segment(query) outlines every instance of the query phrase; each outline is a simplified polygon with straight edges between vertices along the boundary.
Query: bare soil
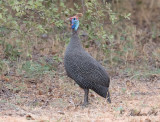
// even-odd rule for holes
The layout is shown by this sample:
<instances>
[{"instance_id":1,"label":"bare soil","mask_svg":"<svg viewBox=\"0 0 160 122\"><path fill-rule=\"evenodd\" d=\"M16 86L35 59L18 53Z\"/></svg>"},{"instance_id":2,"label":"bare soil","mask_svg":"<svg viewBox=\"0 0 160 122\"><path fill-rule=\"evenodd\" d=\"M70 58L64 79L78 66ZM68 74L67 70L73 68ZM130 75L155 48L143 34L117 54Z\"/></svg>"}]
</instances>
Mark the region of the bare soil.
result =
<instances>
[{"instance_id":1,"label":"bare soil","mask_svg":"<svg viewBox=\"0 0 160 122\"><path fill-rule=\"evenodd\" d=\"M42 122L69 121L74 121L72 122L81 121L87 121L104 122L102 121L129 122L127 121L136 122L138 121L143 122L160 122L160 79L157 77L150 81L131 80L127 78L123 78L118 76L112 77L110 88L112 104L107 103L107 100L97 95L97 94L90 90L89 99L90 104L86 107L81 106L83 99L84 91L70 79L66 77L65 73L61 72L61 74L55 74L55 76L44 76L43 80L35 81L32 79L23 78L19 77L11 76L7 79L5 76L1 77L2 81L0 85L0 122L24 122L29 120Z\"/></svg>"}]
</instances>

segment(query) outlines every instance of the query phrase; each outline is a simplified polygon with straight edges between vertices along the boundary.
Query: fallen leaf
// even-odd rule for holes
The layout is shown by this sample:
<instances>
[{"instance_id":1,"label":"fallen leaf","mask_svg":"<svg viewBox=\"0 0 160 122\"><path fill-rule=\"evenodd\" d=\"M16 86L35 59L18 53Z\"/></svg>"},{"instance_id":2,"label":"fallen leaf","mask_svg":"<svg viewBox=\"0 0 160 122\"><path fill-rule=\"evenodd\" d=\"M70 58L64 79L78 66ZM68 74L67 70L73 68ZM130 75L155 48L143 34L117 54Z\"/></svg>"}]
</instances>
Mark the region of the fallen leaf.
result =
<instances>
[{"instance_id":1,"label":"fallen leaf","mask_svg":"<svg viewBox=\"0 0 160 122\"><path fill-rule=\"evenodd\" d=\"M133 109L131 109L130 112L130 116L140 116L140 114L141 110Z\"/></svg>"},{"instance_id":2,"label":"fallen leaf","mask_svg":"<svg viewBox=\"0 0 160 122\"><path fill-rule=\"evenodd\" d=\"M147 120L146 118L144 122L151 122L151 120L147 118Z\"/></svg>"},{"instance_id":3,"label":"fallen leaf","mask_svg":"<svg viewBox=\"0 0 160 122\"><path fill-rule=\"evenodd\" d=\"M26 114L26 119L29 120L35 120L32 116L28 114L27 116Z\"/></svg>"}]
</instances>

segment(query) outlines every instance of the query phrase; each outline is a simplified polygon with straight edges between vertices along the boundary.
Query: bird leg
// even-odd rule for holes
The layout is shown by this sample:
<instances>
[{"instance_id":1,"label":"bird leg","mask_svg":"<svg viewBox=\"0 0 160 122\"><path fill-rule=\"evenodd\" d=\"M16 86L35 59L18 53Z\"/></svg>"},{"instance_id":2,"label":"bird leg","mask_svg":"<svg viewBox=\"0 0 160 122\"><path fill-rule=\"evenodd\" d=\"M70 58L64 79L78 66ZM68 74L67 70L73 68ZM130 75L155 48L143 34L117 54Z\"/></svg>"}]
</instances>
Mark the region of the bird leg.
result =
<instances>
[{"instance_id":1,"label":"bird leg","mask_svg":"<svg viewBox=\"0 0 160 122\"><path fill-rule=\"evenodd\" d=\"M107 100L110 104L111 103L110 94L108 89L107 96Z\"/></svg>"},{"instance_id":2,"label":"bird leg","mask_svg":"<svg viewBox=\"0 0 160 122\"><path fill-rule=\"evenodd\" d=\"M89 89L84 89L85 94L84 95L84 101L83 106L89 105L88 104L88 99Z\"/></svg>"}]
</instances>

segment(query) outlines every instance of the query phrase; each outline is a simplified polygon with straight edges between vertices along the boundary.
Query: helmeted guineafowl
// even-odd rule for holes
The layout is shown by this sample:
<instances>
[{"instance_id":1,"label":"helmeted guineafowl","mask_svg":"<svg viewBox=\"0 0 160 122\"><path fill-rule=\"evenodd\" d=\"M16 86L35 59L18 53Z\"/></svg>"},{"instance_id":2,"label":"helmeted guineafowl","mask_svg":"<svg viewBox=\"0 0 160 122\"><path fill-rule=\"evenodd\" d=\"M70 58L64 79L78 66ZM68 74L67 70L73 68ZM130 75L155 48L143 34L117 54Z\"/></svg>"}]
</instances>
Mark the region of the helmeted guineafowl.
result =
<instances>
[{"instance_id":1,"label":"helmeted guineafowl","mask_svg":"<svg viewBox=\"0 0 160 122\"><path fill-rule=\"evenodd\" d=\"M78 36L77 29L78 31L79 23L78 17L77 15L75 16L70 18L71 23L72 33L71 39L66 49L64 60L64 65L68 76L72 79L83 89L84 89L85 94L84 97L84 104L82 105L87 105L88 103L88 97L89 89L93 90L94 91L101 96L105 98L107 97L108 102L111 103L109 90L110 78L109 78L107 73L100 63L97 62L89 53L84 50L81 44L80 40ZM80 15L79 13L78 15Z\"/></svg>"}]
</instances>

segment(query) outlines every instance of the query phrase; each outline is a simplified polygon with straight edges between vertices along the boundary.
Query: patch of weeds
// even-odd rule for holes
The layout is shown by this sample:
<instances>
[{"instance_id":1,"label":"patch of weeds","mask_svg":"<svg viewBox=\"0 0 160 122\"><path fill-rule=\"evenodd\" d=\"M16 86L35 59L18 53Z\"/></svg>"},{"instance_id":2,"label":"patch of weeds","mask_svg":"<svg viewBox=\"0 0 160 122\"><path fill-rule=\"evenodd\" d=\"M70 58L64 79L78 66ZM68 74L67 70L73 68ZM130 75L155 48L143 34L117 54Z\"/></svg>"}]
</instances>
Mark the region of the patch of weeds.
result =
<instances>
[{"instance_id":1,"label":"patch of weeds","mask_svg":"<svg viewBox=\"0 0 160 122\"><path fill-rule=\"evenodd\" d=\"M126 90L126 88L123 88L121 89L123 94L125 94Z\"/></svg>"},{"instance_id":2,"label":"patch of weeds","mask_svg":"<svg viewBox=\"0 0 160 122\"><path fill-rule=\"evenodd\" d=\"M24 103L25 100L19 96L16 96L15 100L16 104L20 105Z\"/></svg>"},{"instance_id":3,"label":"patch of weeds","mask_svg":"<svg viewBox=\"0 0 160 122\"><path fill-rule=\"evenodd\" d=\"M23 84L22 83L17 85L16 87L14 84L6 83L4 85L6 88L14 93L18 93L23 90L26 89L26 86Z\"/></svg>"},{"instance_id":4,"label":"patch of weeds","mask_svg":"<svg viewBox=\"0 0 160 122\"><path fill-rule=\"evenodd\" d=\"M3 37L10 33L11 31L7 28L3 26L1 27L0 28L0 37Z\"/></svg>"},{"instance_id":5,"label":"patch of weeds","mask_svg":"<svg viewBox=\"0 0 160 122\"><path fill-rule=\"evenodd\" d=\"M64 76L60 76L60 79L65 80L66 77Z\"/></svg>"},{"instance_id":6,"label":"patch of weeds","mask_svg":"<svg viewBox=\"0 0 160 122\"><path fill-rule=\"evenodd\" d=\"M13 92L16 93L20 92L22 89L19 87L17 87L13 89Z\"/></svg>"},{"instance_id":7,"label":"patch of weeds","mask_svg":"<svg viewBox=\"0 0 160 122\"><path fill-rule=\"evenodd\" d=\"M36 62L30 61L26 61L24 64L23 62L22 69L20 70L25 71L25 77L33 77L42 76L44 74L49 73L52 69L47 65L42 65Z\"/></svg>"},{"instance_id":8,"label":"patch of weeds","mask_svg":"<svg viewBox=\"0 0 160 122\"><path fill-rule=\"evenodd\" d=\"M124 72L128 75L132 75L133 71L133 69L128 67L129 68L125 68Z\"/></svg>"},{"instance_id":9,"label":"patch of weeds","mask_svg":"<svg viewBox=\"0 0 160 122\"><path fill-rule=\"evenodd\" d=\"M0 104L4 104L8 101L5 100L0 100Z\"/></svg>"},{"instance_id":10,"label":"patch of weeds","mask_svg":"<svg viewBox=\"0 0 160 122\"><path fill-rule=\"evenodd\" d=\"M130 78L130 80L134 79L143 80L149 79L153 77L159 77L160 75L160 69L156 68L154 69L150 69L146 67L128 67L122 70L120 70L120 72L121 74Z\"/></svg>"},{"instance_id":11,"label":"patch of weeds","mask_svg":"<svg viewBox=\"0 0 160 122\"><path fill-rule=\"evenodd\" d=\"M156 70L151 71L153 70L149 70L149 72L143 73L147 76L154 75L160 75L160 69L154 69Z\"/></svg>"},{"instance_id":12,"label":"patch of weeds","mask_svg":"<svg viewBox=\"0 0 160 122\"><path fill-rule=\"evenodd\" d=\"M131 94L132 97L135 97L135 93L133 91Z\"/></svg>"},{"instance_id":13,"label":"patch of weeds","mask_svg":"<svg viewBox=\"0 0 160 122\"><path fill-rule=\"evenodd\" d=\"M21 53L18 49L18 48L12 46L11 44L7 43L5 45L5 51L4 49L5 56L6 58L12 60L16 60L19 56L20 58Z\"/></svg>"},{"instance_id":14,"label":"patch of weeds","mask_svg":"<svg viewBox=\"0 0 160 122\"><path fill-rule=\"evenodd\" d=\"M125 109L121 106L113 109L116 111L119 111L121 115L122 113L123 115L124 110Z\"/></svg>"},{"instance_id":15,"label":"patch of weeds","mask_svg":"<svg viewBox=\"0 0 160 122\"><path fill-rule=\"evenodd\" d=\"M25 88L26 90L26 85L23 83L19 84L18 83L18 87L17 85L14 89L13 87L13 92L16 93L17 93L24 90Z\"/></svg>"},{"instance_id":16,"label":"patch of weeds","mask_svg":"<svg viewBox=\"0 0 160 122\"><path fill-rule=\"evenodd\" d=\"M62 58L58 57L60 56L55 55L53 58L57 63L62 62Z\"/></svg>"},{"instance_id":17,"label":"patch of weeds","mask_svg":"<svg viewBox=\"0 0 160 122\"><path fill-rule=\"evenodd\" d=\"M21 81L15 81L11 84L6 84L6 87L11 90L14 92L12 93L18 93L23 91L27 88L25 83Z\"/></svg>"},{"instance_id":18,"label":"patch of weeds","mask_svg":"<svg viewBox=\"0 0 160 122\"><path fill-rule=\"evenodd\" d=\"M13 91L14 87L12 84L4 84L6 88L12 91Z\"/></svg>"},{"instance_id":19,"label":"patch of weeds","mask_svg":"<svg viewBox=\"0 0 160 122\"><path fill-rule=\"evenodd\" d=\"M54 101L50 103L52 107L58 107L65 108L66 107L68 103L66 102L61 98L56 98L58 99L54 99Z\"/></svg>"},{"instance_id":20,"label":"patch of weeds","mask_svg":"<svg viewBox=\"0 0 160 122\"><path fill-rule=\"evenodd\" d=\"M40 107L42 104L40 100L36 98L34 99L32 99L32 100L28 102L28 104L31 110L35 109L36 107Z\"/></svg>"},{"instance_id":21,"label":"patch of weeds","mask_svg":"<svg viewBox=\"0 0 160 122\"><path fill-rule=\"evenodd\" d=\"M148 105L143 103L142 101L140 106L143 107L150 107Z\"/></svg>"},{"instance_id":22,"label":"patch of weeds","mask_svg":"<svg viewBox=\"0 0 160 122\"><path fill-rule=\"evenodd\" d=\"M4 67L4 63L1 59L0 61L0 72L2 72Z\"/></svg>"},{"instance_id":23,"label":"patch of weeds","mask_svg":"<svg viewBox=\"0 0 160 122\"><path fill-rule=\"evenodd\" d=\"M5 60L0 60L0 74L4 73L8 71L9 67L8 64L9 66L9 62Z\"/></svg>"},{"instance_id":24,"label":"patch of weeds","mask_svg":"<svg viewBox=\"0 0 160 122\"><path fill-rule=\"evenodd\" d=\"M130 78L133 79L149 79L153 76L157 77L160 76L160 69L151 70L147 70L147 69L143 71L138 71L134 72L134 75Z\"/></svg>"},{"instance_id":25,"label":"patch of weeds","mask_svg":"<svg viewBox=\"0 0 160 122\"><path fill-rule=\"evenodd\" d=\"M8 103L9 107L13 109L17 109L17 106L14 104Z\"/></svg>"},{"instance_id":26,"label":"patch of weeds","mask_svg":"<svg viewBox=\"0 0 160 122\"><path fill-rule=\"evenodd\" d=\"M57 122L61 122L63 118L62 117L58 119Z\"/></svg>"},{"instance_id":27,"label":"patch of weeds","mask_svg":"<svg viewBox=\"0 0 160 122\"><path fill-rule=\"evenodd\" d=\"M50 70L55 70L55 72L59 62L63 60L60 60L58 56L53 56L55 57L45 57L40 59L39 63L43 65L44 66L49 67Z\"/></svg>"}]
</instances>

